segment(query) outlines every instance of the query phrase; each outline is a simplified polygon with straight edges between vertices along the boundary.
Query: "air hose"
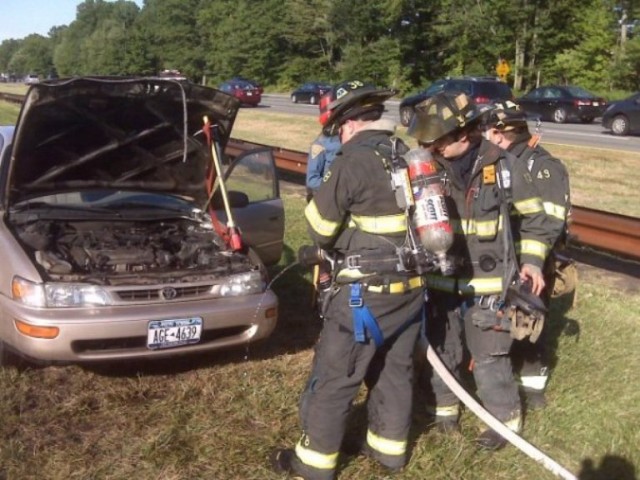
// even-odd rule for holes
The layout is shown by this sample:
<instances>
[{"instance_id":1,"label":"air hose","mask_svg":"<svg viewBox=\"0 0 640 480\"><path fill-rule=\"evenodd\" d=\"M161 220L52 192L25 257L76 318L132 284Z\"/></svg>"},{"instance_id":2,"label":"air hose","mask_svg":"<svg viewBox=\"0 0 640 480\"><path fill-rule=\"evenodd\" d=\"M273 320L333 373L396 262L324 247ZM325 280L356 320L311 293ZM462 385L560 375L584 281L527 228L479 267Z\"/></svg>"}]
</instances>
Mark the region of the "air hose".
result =
<instances>
[{"instance_id":1,"label":"air hose","mask_svg":"<svg viewBox=\"0 0 640 480\"><path fill-rule=\"evenodd\" d=\"M474 399L462 386L447 368L431 345L428 345L426 356L429 362L445 383L456 396L479 418L492 429L521 451L534 460L542 465L557 476L567 480L577 480L576 476L536 447L525 440L495 417Z\"/></svg>"}]
</instances>

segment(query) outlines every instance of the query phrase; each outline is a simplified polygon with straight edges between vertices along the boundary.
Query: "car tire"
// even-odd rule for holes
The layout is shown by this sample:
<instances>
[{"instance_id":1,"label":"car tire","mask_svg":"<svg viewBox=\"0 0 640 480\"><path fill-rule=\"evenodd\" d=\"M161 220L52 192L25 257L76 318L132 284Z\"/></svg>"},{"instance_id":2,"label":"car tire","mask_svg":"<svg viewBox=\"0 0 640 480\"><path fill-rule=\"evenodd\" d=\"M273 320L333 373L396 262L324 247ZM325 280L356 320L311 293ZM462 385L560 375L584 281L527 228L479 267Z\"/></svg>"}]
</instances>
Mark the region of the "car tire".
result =
<instances>
[{"instance_id":1,"label":"car tire","mask_svg":"<svg viewBox=\"0 0 640 480\"><path fill-rule=\"evenodd\" d=\"M567 119L567 112L565 108L559 107L553 113L553 121L556 123L565 123Z\"/></svg>"},{"instance_id":2,"label":"car tire","mask_svg":"<svg viewBox=\"0 0 640 480\"><path fill-rule=\"evenodd\" d=\"M406 106L405 107L401 107L400 112L400 120L402 125L406 127L408 127L414 114L414 111L412 107Z\"/></svg>"},{"instance_id":3,"label":"car tire","mask_svg":"<svg viewBox=\"0 0 640 480\"><path fill-rule=\"evenodd\" d=\"M629 123L628 119L625 115L619 114L612 119L611 124L611 130L614 135L621 136L626 136L629 132Z\"/></svg>"},{"instance_id":4,"label":"car tire","mask_svg":"<svg viewBox=\"0 0 640 480\"><path fill-rule=\"evenodd\" d=\"M317 97L315 95L311 95L309 101L310 104L315 105L317 104Z\"/></svg>"},{"instance_id":5,"label":"car tire","mask_svg":"<svg viewBox=\"0 0 640 480\"><path fill-rule=\"evenodd\" d=\"M296 95L292 95L291 98L292 103L298 103L298 99Z\"/></svg>"}]
</instances>

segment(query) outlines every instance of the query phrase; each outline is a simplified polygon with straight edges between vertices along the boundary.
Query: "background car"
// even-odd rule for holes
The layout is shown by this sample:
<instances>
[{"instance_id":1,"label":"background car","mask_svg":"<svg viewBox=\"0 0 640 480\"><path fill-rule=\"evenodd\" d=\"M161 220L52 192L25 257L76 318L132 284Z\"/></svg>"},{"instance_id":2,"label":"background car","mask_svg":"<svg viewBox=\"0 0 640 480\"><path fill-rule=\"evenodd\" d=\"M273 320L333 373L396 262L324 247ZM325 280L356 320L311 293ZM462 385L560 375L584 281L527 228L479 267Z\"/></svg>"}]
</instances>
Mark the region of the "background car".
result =
<instances>
[{"instance_id":1,"label":"background car","mask_svg":"<svg viewBox=\"0 0 640 480\"><path fill-rule=\"evenodd\" d=\"M514 96L508 84L500 81L493 77L448 77L434 82L426 89L414 95L405 98L400 102L399 109L400 118L402 125L408 126L415 111L415 106L419 103L442 91L453 92L463 92L472 98L478 104L490 104L498 101L513 100Z\"/></svg>"},{"instance_id":2,"label":"background car","mask_svg":"<svg viewBox=\"0 0 640 480\"><path fill-rule=\"evenodd\" d=\"M549 85L535 88L523 96L518 98L517 102L529 117L559 123L564 123L568 121L578 121L584 123L591 123L596 118L602 115L606 107L606 99L595 95L580 87L574 86Z\"/></svg>"},{"instance_id":3,"label":"background car","mask_svg":"<svg viewBox=\"0 0 640 480\"><path fill-rule=\"evenodd\" d=\"M24 81L24 82L26 85L30 85L39 83L39 76L36 74L29 74L25 76Z\"/></svg>"},{"instance_id":4,"label":"background car","mask_svg":"<svg viewBox=\"0 0 640 480\"><path fill-rule=\"evenodd\" d=\"M259 91L262 95L264 92L262 85L258 82L247 78L242 76L235 76L230 79L233 81L242 81L247 82L259 90Z\"/></svg>"},{"instance_id":5,"label":"background car","mask_svg":"<svg viewBox=\"0 0 640 480\"><path fill-rule=\"evenodd\" d=\"M300 86L291 93L291 99L292 103L297 103L302 102L314 105L318 104L320 97L332 89L332 85L315 82L307 82Z\"/></svg>"},{"instance_id":6,"label":"background car","mask_svg":"<svg viewBox=\"0 0 640 480\"><path fill-rule=\"evenodd\" d=\"M219 85L220 90L233 96L239 100L242 105L256 106L260 104L262 95L261 88L256 87L255 85L245 80L229 80Z\"/></svg>"},{"instance_id":7,"label":"background car","mask_svg":"<svg viewBox=\"0 0 640 480\"><path fill-rule=\"evenodd\" d=\"M5 359L4 348L39 362L88 362L166 357L228 348L267 338L277 323L278 299L268 285L267 265L278 263L283 249L284 213L272 149L263 147L245 152L228 162L224 173L231 214L242 235L241 249L229 242L229 218L214 176L207 175L215 151L225 151L240 102L216 89L156 77L116 78L77 78L63 82L39 83L29 89L17 126L0 127L0 244L5 255L0 276L0 360ZM212 149L203 133L205 115L215 127L216 149Z\"/></svg>"},{"instance_id":8,"label":"background car","mask_svg":"<svg viewBox=\"0 0 640 480\"><path fill-rule=\"evenodd\" d=\"M640 91L623 100L610 102L602 117L602 126L606 129L610 129L614 135L640 134Z\"/></svg>"}]
</instances>

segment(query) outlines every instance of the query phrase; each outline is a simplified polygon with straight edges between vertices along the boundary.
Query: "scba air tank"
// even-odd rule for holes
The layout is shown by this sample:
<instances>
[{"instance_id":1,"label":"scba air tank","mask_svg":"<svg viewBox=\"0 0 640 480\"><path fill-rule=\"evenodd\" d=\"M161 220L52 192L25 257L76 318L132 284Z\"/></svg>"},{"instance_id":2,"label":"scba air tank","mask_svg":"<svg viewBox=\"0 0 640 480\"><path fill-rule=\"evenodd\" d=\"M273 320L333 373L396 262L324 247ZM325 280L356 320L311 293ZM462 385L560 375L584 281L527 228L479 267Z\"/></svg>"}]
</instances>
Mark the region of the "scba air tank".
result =
<instances>
[{"instance_id":1,"label":"scba air tank","mask_svg":"<svg viewBox=\"0 0 640 480\"><path fill-rule=\"evenodd\" d=\"M443 274L452 274L452 265L447 256L447 252L453 244L454 237L445 200L444 192L436 165L429 151L425 149L419 148L410 150L404 157L408 167L411 186L415 204L412 218L416 232L424 248L436 256L438 265Z\"/></svg>"}]
</instances>

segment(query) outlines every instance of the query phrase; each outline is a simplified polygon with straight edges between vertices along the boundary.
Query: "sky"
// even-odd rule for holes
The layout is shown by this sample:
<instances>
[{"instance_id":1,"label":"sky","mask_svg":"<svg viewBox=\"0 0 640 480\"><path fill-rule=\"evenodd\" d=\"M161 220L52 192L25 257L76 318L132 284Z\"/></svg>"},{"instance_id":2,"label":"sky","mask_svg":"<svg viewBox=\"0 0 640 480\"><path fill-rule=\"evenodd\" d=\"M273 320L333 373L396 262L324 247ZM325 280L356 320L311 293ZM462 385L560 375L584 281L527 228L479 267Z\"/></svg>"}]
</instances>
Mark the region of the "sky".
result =
<instances>
[{"instance_id":1,"label":"sky","mask_svg":"<svg viewBox=\"0 0 640 480\"><path fill-rule=\"evenodd\" d=\"M52 26L68 25L75 19L77 6L84 0L0 0L0 42L10 38L21 39L35 32L46 37ZM142 6L143 0L134 0L137 5Z\"/></svg>"}]
</instances>

